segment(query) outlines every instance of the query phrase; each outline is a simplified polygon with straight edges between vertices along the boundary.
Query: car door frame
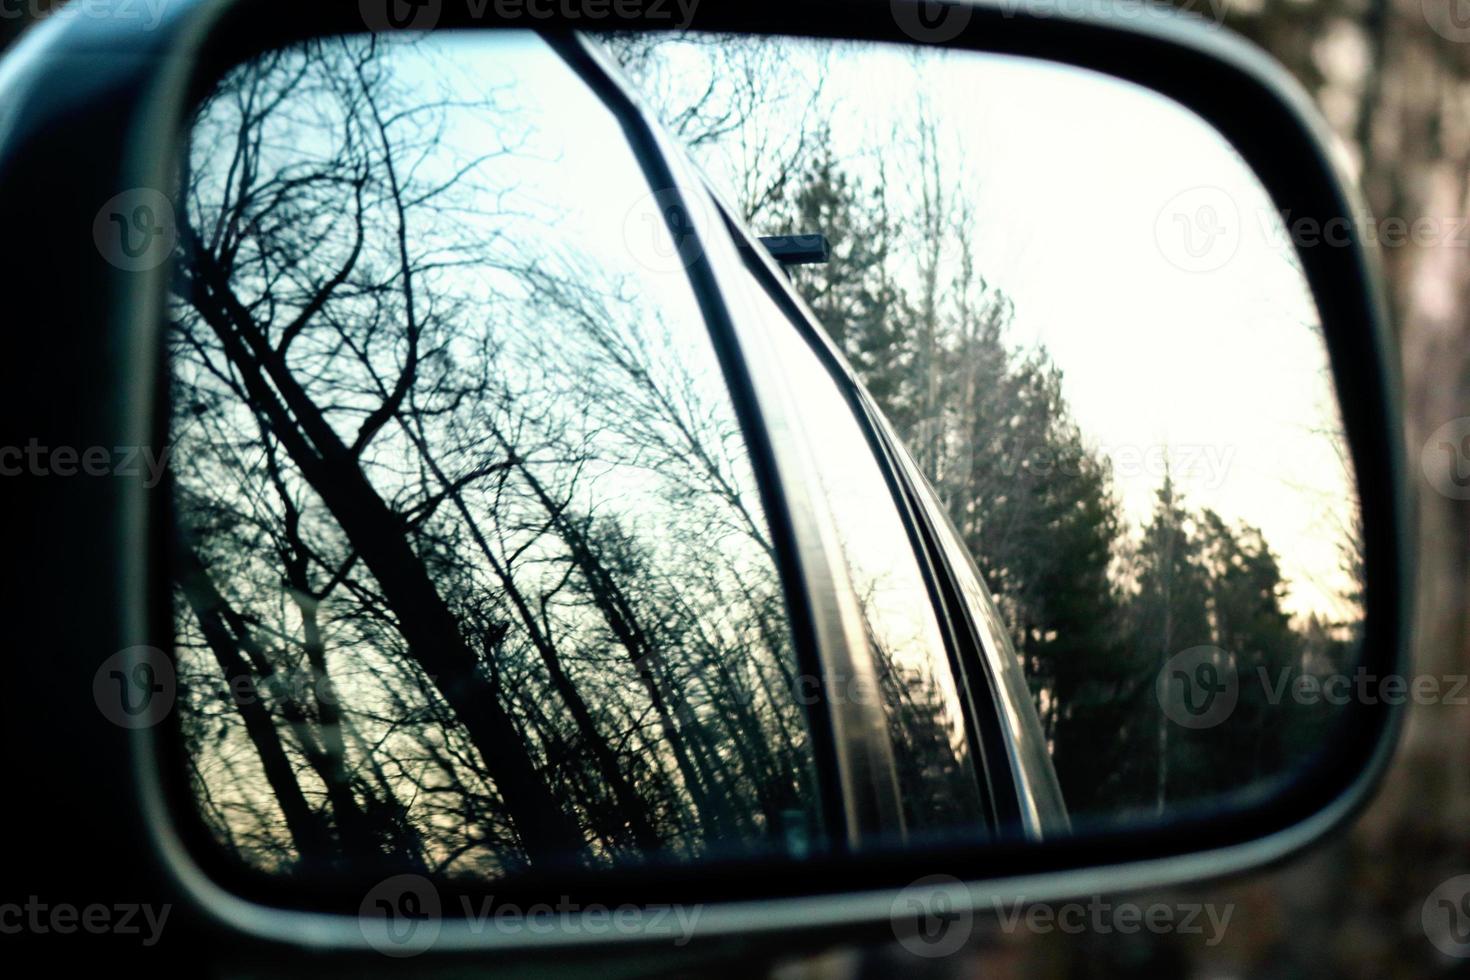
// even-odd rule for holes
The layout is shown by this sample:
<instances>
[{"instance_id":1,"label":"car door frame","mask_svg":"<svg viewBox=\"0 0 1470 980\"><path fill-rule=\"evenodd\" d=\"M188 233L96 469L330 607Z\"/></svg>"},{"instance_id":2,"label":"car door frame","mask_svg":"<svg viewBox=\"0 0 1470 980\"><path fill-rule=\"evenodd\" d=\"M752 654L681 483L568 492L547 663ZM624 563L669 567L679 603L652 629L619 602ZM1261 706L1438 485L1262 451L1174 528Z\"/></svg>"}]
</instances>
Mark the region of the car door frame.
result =
<instances>
[{"instance_id":1,"label":"car door frame","mask_svg":"<svg viewBox=\"0 0 1470 980\"><path fill-rule=\"evenodd\" d=\"M703 189L712 197L737 245L747 275L754 279L754 288L763 289L827 371L872 452L925 583L925 597L938 623L945 647L945 665L960 692L966 730L987 811L987 829L995 840L1017 835L1040 841L1045 826L1037 817L1028 785L1015 763L1019 750L1002 719L1004 694L988 664L982 643L946 558L937 543L932 519L925 509L913 475L899 461L905 451L874 400L778 263L768 254L757 237L736 218L733 207L706 181ZM731 290L742 270L731 267L719 270ZM1048 820L1045 828L1054 831L1066 823L1064 807L1058 819ZM1029 702L1020 709L1035 711Z\"/></svg>"}]
</instances>

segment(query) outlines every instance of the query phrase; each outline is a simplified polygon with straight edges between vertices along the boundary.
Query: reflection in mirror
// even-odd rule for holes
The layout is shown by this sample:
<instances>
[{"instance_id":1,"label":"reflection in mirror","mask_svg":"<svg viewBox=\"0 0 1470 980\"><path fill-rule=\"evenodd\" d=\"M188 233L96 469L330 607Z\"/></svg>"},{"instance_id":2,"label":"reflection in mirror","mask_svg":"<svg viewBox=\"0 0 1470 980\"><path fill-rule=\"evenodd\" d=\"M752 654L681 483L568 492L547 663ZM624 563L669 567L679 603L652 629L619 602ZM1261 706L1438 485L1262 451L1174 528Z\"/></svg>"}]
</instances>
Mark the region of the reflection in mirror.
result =
<instances>
[{"instance_id":1,"label":"reflection in mirror","mask_svg":"<svg viewBox=\"0 0 1470 980\"><path fill-rule=\"evenodd\" d=\"M278 872L392 865L457 876L725 853L807 854L822 842L805 720L796 701L790 627L745 446L697 305L682 272L650 275L624 243L626 213L649 191L613 117L544 42L528 34L484 38L325 41L259 59L232 72L197 113L188 154L184 241L170 333L177 451L176 648L189 697L185 731L195 798L216 840L245 864Z\"/></svg>"},{"instance_id":2,"label":"reflection in mirror","mask_svg":"<svg viewBox=\"0 0 1470 980\"><path fill-rule=\"evenodd\" d=\"M973 743L977 736L967 724L959 687L909 534L880 467L850 406L811 346L789 325L768 293L757 285L749 291L773 341L812 451L819 488L828 501L866 648L861 661L872 673L847 679L834 670L825 685L839 703L866 699L881 709L881 721L891 755L883 764L893 770L892 793L898 800L891 823L901 825L911 841L964 827L977 834L999 817L984 799Z\"/></svg>"},{"instance_id":3,"label":"reflection in mirror","mask_svg":"<svg viewBox=\"0 0 1470 980\"><path fill-rule=\"evenodd\" d=\"M617 118L550 45L528 32L325 39L261 56L230 72L195 113L182 168L181 230L169 322L174 487L174 627L188 784L208 835L239 864L274 874L380 874L402 869L479 881L523 871L829 853L858 840L824 742L869 708L869 781L890 791L884 842L964 833L966 841L1151 821L1265 790L1323 747L1341 703L1322 693L1356 666L1362 594L1353 483L1314 305L1278 219L1250 171L1216 133L1172 102L1099 76L998 57L786 40L652 35L604 39L643 94L756 234L824 234L831 260L787 270L813 321L789 304L782 275L712 239L703 253L674 236ZM749 417L738 411L687 268L709 259L743 336L764 337L790 410L762 420L804 444L843 565L833 576L860 614L848 655L877 704L855 706L829 650L799 649L787 600L797 585L755 479ZM838 361L808 342L822 330L868 392L858 397Z\"/></svg>"},{"instance_id":4,"label":"reflection in mirror","mask_svg":"<svg viewBox=\"0 0 1470 980\"><path fill-rule=\"evenodd\" d=\"M1136 86L1062 66L998 56L792 39L653 34L604 39L639 90L757 235L825 234L831 261L789 267L792 283L901 437L995 601L975 601L976 619L1018 658L1074 828L1141 823L1194 807L1218 811L1227 795L1258 799L1328 744L1332 723L1352 695L1363 612L1356 490L1316 308L1284 224L1248 166L1213 129L1179 105Z\"/></svg>"}]
</instances>

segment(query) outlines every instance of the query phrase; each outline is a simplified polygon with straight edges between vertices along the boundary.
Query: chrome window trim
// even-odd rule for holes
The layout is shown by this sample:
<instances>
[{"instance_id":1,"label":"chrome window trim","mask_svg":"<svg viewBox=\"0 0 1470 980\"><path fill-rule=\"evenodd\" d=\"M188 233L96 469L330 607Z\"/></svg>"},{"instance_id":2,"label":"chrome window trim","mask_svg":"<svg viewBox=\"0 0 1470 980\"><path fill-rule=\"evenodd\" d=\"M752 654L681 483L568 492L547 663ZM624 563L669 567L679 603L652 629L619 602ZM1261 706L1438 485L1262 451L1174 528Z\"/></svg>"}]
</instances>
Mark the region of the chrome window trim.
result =
<instances>
[{"instance_id":1,"label":"chrome window trim","mask_svg":"<svg viewBox=\"0 0 1470 980\"><path fill-rule=\"evenodd\" d=\"M756 288L777 291L774 300L829 372L842 391L894 496L893 505L905 528L926 585L925 598L930 602L945 642L946 665L961 696L981 791L992 818L991 831L1000 838L1018 818L1023 834L1033 840L1041 840L1043 824L1036 802L1028 797L1029 783L1020 769L1021 751L1014 743L1014 725L997 725L1004 744L997 754L986 744L985 721L977 716L991 705L994 718L1014 715L989 659L988 649L963 609L947 598L945 585L955 585L945 552L932 539L931 519L923 511L921 488L928 483L913 465L894 430L852 369L850 363L822 327L811 309L752 233L734 218L735 210L712 186L705 187L725 216L730 234L740 240L741 268L731 270L731 276L757 276ZM984 676L973 680L966 669L965 645L973 648ZM998 760L1006 766L1005 787L997 786L994 769ZM998 793L1005 793L1007 808L1003 814L996 807ZM761 267L758 274L749 268L752 264Z\"/></svg>"}]
</instances>

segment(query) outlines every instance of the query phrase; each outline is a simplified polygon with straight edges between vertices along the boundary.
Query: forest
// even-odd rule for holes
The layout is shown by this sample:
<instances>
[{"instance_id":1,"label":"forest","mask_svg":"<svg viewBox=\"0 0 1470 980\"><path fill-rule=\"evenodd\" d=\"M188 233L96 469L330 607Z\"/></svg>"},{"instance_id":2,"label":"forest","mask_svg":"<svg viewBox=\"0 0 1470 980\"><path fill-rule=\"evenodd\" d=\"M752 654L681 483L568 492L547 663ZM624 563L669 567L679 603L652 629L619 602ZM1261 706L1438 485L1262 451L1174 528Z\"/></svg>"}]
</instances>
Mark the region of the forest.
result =
<instances>
[{"instance_id":1,"label":"forest","mask_svg":"<svg viewBox=\"0 0 1470 980\"><path fill-rule=\"evenodd\" d=\"M188 773L202 819L225 851L261 870L296 873L364 866L365 860L448 875L497 876L523 869L769 852L801 856L824 846L811 741L782 583L746 446L698 305L685 278L642 269L621 238L630 203L648 191L615 120L540 41L486 47L336 38L267 55L233 71L198 110L182 173L179 249L170 310L176 638ZM893 199L884 181L850 170L824 142L820 88L797 107L802 124L784 145L754 147L737 192L747 220L761 232L821 230L835 245L830 263L796 271L793 283L903 436L973 553L1012 634L1073 819L1138 819L1286 773L1323 735L1332 712L1273 695L1280 676L1351 672L1357 625L1288 615L1280 563L1259 529L1191 505L1166 477L1150 521L1131 528L1119 510L1109 468L1067 406L1062 373L1045 354L1008 345L1013 305L971 260L971 230L921 114L903 166L917 201ZM753 107L774 105L770 46L709 42L718 78L688 99L667 77L658 39L609 41L696 156L749 138ZM1240 681L1239 706L1223 724L1193 731L1166 718L1154 682L1172 656L1200 645ZM892 658L881 665L892 699L908 706L906 766L924 772L942 752L933 693Z\"/></svg>"},{"instance_id":2,"label":"forest","mask_svg":"<svg viewBox=\"0 0 1470 980\"><path fill-rule=\"evenodd\" d=\"M199 112L185 180L188 195L171 328L175 418L177 637L193 785L204 819L227 850L258 868L298 872L383 863L464 875L767 847L801 852L816 833L808 737L795 690L789 625L744 447L691 291L648 282L580 234L598 215L600 187L569 175L607 154L572 128L612 143L616 125L586 92L515 108L502 88L468 80L429 96L411 74L434 66L417 48L328 41L254 61L228 78ZM567 85L551 49L533 44L508 52L500 64ZM534 173L580 190L550 202L519 192L518 183Z\"/></svg>"},{"instance_id":3,"label":"forest","mask_svg":"<svg viewBox=\"0 0 1470 980\"><path fill-rule=\"evenodd\" d=\"M1259 528L1191 504L1164 470L1149 520L1131 527L1114 492L1110 459L1091 441L1065 399L1063 373L1043 347L1021 348L1008 335L1017 311L1003 287L989 280L975 258L977 218L954 154L944 152L948 130L921 93L944 74L907 76L893 81L919 92L914 113L862 159L837 159L831 134L838 115L864 112L832 93L825 74L833 58L864 59L864 46L782 39L620 34L604 38L633 82L760 235L823 233L832 245L830 262L791 267L791 282L894 424L962 534L1003 614L1027 675L1068 805L1076 818L1129 819L1258 783L1306 762L1333 722L1332 707L1281 695L1283 679L1352 675L1360 632L1361 595L1353 588L1340 597L1339 611L1291 615L1279 559ZM1238 703L1226 723L1200 730L1169 723L1155 683L1173 656L1203 645L1216 649L1208 658L1239 681ZM1351 518L1338 544L1345 581L1362 582L1359 536ZM1341 432L1321 434L1342 446Z\"/></svg>"}]
</instances>

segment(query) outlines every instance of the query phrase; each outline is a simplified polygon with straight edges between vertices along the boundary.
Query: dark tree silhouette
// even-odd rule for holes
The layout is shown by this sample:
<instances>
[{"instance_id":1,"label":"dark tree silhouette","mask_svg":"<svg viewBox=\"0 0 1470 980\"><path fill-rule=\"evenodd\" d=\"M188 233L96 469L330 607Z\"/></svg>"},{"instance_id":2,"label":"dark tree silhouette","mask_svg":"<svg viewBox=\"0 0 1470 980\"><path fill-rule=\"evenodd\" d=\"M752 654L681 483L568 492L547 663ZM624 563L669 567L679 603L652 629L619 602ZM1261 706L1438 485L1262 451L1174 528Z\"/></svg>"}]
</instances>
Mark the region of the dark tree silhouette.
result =
<instances>
[{"instance_id":1,"label":"dark tree silhouette","mask_svg":"<svg viewBox=\"0 0 1470 980\"><path fill-rule=\"evenodd\" d=\"M235 71L198 111L189 152L172 328L178 523L179 645L189 677L304 678L302 690L258 701L188 702L192 776L205 820L242 859L285 869L330 867L346 858L453 873L494 874L516 869L785 846L817 837L807 729L793 690L789 625L739 426L688 284L654 280L624 252L614 260L584 237L609 205L605 190L571 176L606 164L615 123L589 95L553 103L504 96L495 78L570 72L546 47L497 50L477 76L433 40L333 39L266 56ZM617 171L630 201L646 193L630 155Z\"/></svg>"}]
</instances>

